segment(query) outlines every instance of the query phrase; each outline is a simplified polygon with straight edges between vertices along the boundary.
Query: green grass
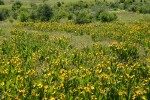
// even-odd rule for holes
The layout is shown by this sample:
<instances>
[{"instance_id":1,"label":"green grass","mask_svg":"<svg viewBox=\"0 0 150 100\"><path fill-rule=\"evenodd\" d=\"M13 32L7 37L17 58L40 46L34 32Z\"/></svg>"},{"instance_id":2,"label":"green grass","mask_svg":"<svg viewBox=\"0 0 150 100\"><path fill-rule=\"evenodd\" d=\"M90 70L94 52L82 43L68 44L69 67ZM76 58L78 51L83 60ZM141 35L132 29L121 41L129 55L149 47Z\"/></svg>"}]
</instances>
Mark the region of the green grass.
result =
<instances>
[{"instance_id":1,"label":"green grass","mask_svg":"<svg viewBox=\"0 0 150 100\"><path fill-rule=\"evenodd\" d=\"M111 11L116 13L118 17L118 21L121 22L129 22L130 23L142 21L146 21L150 22L150 14L141 14L137 13L129 12L122 10L118 10L120 11Z\"/></svg>"}]
</instances>

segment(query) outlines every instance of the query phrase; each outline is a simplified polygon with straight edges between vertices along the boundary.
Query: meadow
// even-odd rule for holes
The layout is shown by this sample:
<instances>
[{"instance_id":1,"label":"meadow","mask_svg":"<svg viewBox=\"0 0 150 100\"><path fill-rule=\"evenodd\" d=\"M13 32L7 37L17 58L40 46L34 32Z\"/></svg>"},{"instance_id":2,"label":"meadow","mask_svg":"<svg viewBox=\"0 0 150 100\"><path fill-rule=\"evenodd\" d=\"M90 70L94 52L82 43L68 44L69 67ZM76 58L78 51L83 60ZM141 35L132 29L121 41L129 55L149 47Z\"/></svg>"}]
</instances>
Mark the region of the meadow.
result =
<instances>
[{"instance_id":1,"label":"meadow","mask_svg":"<svg viewBox=\"0 0 150 100\"><path fill-rule=\"evenodd\" d=\"M149 68L150 62L150 44L149 40L150 34L150 24L148 23L125 24L119 23L106 23L98 25L84 24L86 25L78 25L67 23L40 23L24 22L15 24L16 30L15 28L10 31L11 35L10 37L3 36L2 39L3 39L0 50L0 66L0 81L2 93L2 99L44 99L42 100L51 99L61 99L59 100L68 99L116 99L120 100L125 99L140 99L147 100L149 99L150 89L149 85L150 79L150 72ZM81 36L83 35L87 35L91 37L93 44L83 46L79 48L74 46L71 42L72 38L77 36ZM20 28L24 27L32 31L27 31ZM56 31L61 33L58 36L54 35ZM72 35L61 34L64 32L71 34Z\"/></svg>"},{"instance_id":2,"label":"meadow","mask_svg":"<svg viewBox=\"0 0 150 100\"><path fill-rule=\"evenodd\" d=\"M124 11L118 14L119 20L111 22L99 22L99 21L83 24L77 24L72 21L49 21L43 22L39 21L35 22L30 21L22 22L15 20L13 23L8 20L0 22L0 99L5 100L78 100L150 100L150 28L150 24L149 19L146 20L142 18L148 18L149 14L138 14ZM133 15L137 18L130 19Z\"/></svg>"}]
</instances>

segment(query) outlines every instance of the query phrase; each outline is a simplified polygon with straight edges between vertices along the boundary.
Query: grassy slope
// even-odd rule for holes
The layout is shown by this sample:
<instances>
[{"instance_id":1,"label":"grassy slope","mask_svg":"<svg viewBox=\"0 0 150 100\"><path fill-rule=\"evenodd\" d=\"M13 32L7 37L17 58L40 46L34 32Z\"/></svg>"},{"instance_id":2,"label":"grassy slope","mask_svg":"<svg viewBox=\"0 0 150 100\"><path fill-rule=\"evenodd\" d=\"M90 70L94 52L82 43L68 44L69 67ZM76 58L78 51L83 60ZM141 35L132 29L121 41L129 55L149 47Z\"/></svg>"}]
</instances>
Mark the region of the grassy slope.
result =
<instances>
[{"instance_id":1,"label":"grassy slope","mask_svg":"<svg viewBox=\"0 0 150 100\"><path fill-rule=\"evenodd\" d=\"M125 11L121 11L123 10L119 11L115 11L113 12L117 13L118 17L118 21L121 22L134 22L143 20L147 19L146 20L150 21L150 14L143 14L145 15L141 14L133 13ZM72 36L72 41L71 44L73 44L75 46L80 48L86 45L91 45L92 43L92 41L90 37L88 36ZM3 22L0 22L0 28L2 28L5 33L9 34L10 30L14 28L18 28L17 27L13 27L12 23L9 22L9 20L7 20ZM42 0L21 0L19 1L24 1L23 7L29 7L31 2L40 3L42 3ZM75 2L80 0L72 0L74 1L70 0L49 0L45 2L48 2L46 3L54 4L58 2L58 1L62 2L62 1L66 3L67 2ZM6 4L2 6L0 6L0 8L11 8L12 3L9 2L12 0L6 0L5 2ZM63 35L71 37L70 36L72 35L70 35L67 33L61 33L60 35L60 31L59 33L54 33L56 34L52 33L49 35L54 36L58 36ZM93 2L96 0L82 0L85 1L93 1ZM33 31L31 30L25 29L25 30L29 31ZM115 1L113 0L105 0L108 1ZM100 22L95 22L98 23ZM104 0L100 0L102 1ZM39 32L38 30L37 32Z\"/></svg>"}]
</instances>

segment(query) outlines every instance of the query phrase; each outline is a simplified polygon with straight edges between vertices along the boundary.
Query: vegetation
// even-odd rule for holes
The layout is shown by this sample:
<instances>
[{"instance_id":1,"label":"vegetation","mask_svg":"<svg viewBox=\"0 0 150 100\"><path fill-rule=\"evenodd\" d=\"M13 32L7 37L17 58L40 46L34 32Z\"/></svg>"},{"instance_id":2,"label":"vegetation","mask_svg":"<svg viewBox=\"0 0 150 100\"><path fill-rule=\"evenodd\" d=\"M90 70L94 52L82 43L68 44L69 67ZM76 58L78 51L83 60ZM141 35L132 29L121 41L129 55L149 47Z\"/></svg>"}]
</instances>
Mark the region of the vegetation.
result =
<instances>
[{"instance_id":1,"label":"vegetation","mask_svg":"<svg viewBox=\"0 0 150 100\"><path fill-rule=\"evenodd\" d=\"M116 14L113 13L103 12L98 16L98 19L102 21L103 22L110 22L116 20L117 18Z\"/></svg>"},{"instance_id":2,"label":"vegetation","mask_svg":"<svg viewBox=\"0 0 150 100\"><path fill-rule=\"evenodd\" d=\"M14 2L12 6L12 10L17 10L21 8L22 4L20 1L15 1L17 2Z\"/></svg>"},{"instance_id":3,"label":"vegetation","mask_svg":"<svg viewBox=\"0 0 150 100\"><path fill-rule=\"evenodd\" d=\"M40 21L46 21L50 20L53 15L52 9L47 5L45 3L44 5L40 5L38 9L37 10L37 17L38 17Z\"/></svg>"},{"instance_id":4,"label":"vegetation","mask_svg":"<svg viewBox=\"0 0 150 100\"><path fill-rule=\"evenodd\" d=\"M10 10L10 16L16 20L24 21L25 20L28 21L34 21L32 22L43 21L56 21L67 20L67 19L79 24L83 24L88 23L99 21L103 22L107 22L116 21L118 16L114 13L111 13L112 10L116 10L114 11L120 10L124 10L132 12L140 13L145 14L149 14L150 12L149 6L150 2L144 1L139 2L134 0L123 0L111 2L108 2L104 1L104 2L97 0L94 1L96 2L80 1L70 3L66 3L62 2L59 1L52 5L53 4L46 4L47 0L44 0L41 4L37 4L33 2L32 3L31 2L29 7L25 7L23 2L18 1L14 1ZM85 15L86 18L82 17L82 15ZM21 15L21 18L19 17L17 17ZM24 20L22 20L20 19L24 19ZM93 15L95 16L90 16ZM23 9L25 10L22 10Z\"/></svg>"},{"instance_id":5,"label":"vegetation","mask_svg":"<svg viewBox=\"0 0 150 100\"><path fill-rule=\"evenodd\" d=\"M79 12L76 17L75 22L75 23L79 24L83 24L92 22L92 18L91 14L89 14L85 12Z\"/></svg>"},{"instance_id":6,"label":"vegetation","mask_svg":"<svg viewBox=\"0 0 150 100\"><path fill-rule=\"evenodd\" d=\"M78 99L116 99L120 100L125 99L150 99L149 94L150 89L149 85L150 79L149 69L150 57L149 59L150 49L149 39L150 33L150 24L148 23L125 24L113 23L105 23L97 26L93 26L89 24L81 25L72 24L64 23L58 23L54 22L50 23L37 23L26 22L15 24L16 28L20 28L23 27L32 30L39 30L42 32L63 31L70 32L74 35L81 35L86 34L92 37L93 41L104 41L108 39L112 40L106 45L96 42L90 47L84 47L80 49L76 48L72 45L70 45L71 37L63 36L51 38L49 34L27 32L23 30L14 29L10 30L12 35L8 38L3 37L3 41L0 47L1 62L0 63L0 78L1 90L3 91L2 95L2 99L69 99L73 98ZM143 53L142 54L139 48L141 48Z\"/></svg>"},{"instance_id":7,"label":"vegetation","mask_svg":"<svg viewBox=\"0 0 150 100\"><path fill-rule=\"evenodd\" d=\"M150 100L150 32L150 21L149 6L150 2L147 0L114 0L110 1L104 0L99 0L91 1L93 0L75 1L69 2L69 0L63 0L63 2L56 0L52 0L30 1L17 1L15 0L11 2L5 1L5 5L0 5L0 100L33 100L31 99L40 100L76 100L80 99L89 100Z\"/></svg>"},{"instance_id":8,"label":"vegetation","mask_svg":"<svg viewBox=\"0 0 150 100\"><path fill-rule=\"evenodd\" d=\"M4 1L0 0L0 5L4 5Z\"/></svg>"},{"instance_id":9,"label":"vegetation","mask_svg":"<svg viewBox=\"0 0 150 100\"><path fill-rule=\"evenodd\" d=\"M2 21L6 19L9 15L9 10L7 9L2 8L4 9L0 9L0 21Z\"/></svg>"}]
</instances>

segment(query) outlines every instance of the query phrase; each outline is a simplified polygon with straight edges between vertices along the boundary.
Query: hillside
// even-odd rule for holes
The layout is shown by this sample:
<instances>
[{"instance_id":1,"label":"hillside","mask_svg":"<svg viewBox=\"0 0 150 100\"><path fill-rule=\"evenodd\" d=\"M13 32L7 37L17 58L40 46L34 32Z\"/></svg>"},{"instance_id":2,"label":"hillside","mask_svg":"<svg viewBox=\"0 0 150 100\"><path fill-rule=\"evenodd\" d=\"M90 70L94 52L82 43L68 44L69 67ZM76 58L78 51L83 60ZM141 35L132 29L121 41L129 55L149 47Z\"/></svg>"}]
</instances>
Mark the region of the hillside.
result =
<instances>
[{"instance_id":1,"label":"hillside","mask_svg":"<svg viewBox=\"0 0 150 100\"><path fill-rule=\"evenodd\" d=\"M134 2L128 2L120 3L117 1L109 2L90 0L80 1L76 2L75 0L71 3L70 0L63 0L64 3L60 0L53 1L49 0L44 2L37 0L31 2L31 0L23 0L20 2L13 2L9 3L7 0L4 5L0 6L0 25L0 99L3 100L59 100L123 100L150 100L150 23L150 19L149 8L147 8L147 3L138 1ZM122 8L122 5L126 5L127 8ZM143 6L137 6L141 4Z\"/></svg>"}]
</instances>

